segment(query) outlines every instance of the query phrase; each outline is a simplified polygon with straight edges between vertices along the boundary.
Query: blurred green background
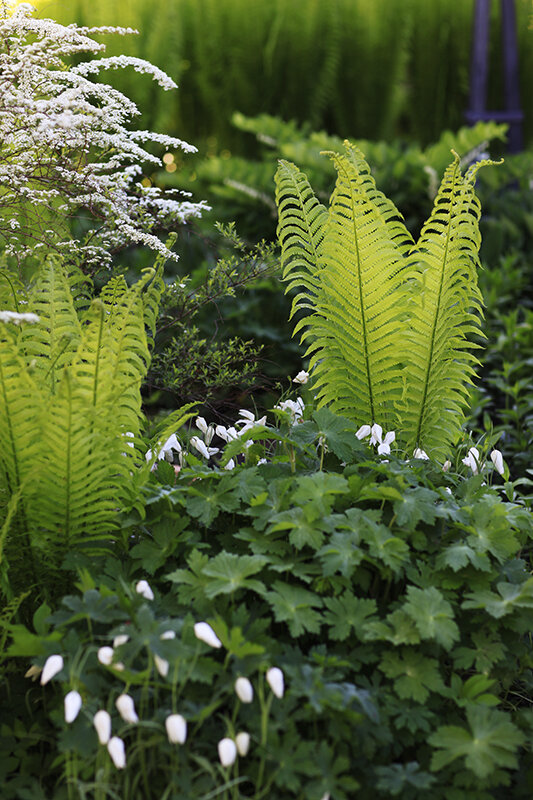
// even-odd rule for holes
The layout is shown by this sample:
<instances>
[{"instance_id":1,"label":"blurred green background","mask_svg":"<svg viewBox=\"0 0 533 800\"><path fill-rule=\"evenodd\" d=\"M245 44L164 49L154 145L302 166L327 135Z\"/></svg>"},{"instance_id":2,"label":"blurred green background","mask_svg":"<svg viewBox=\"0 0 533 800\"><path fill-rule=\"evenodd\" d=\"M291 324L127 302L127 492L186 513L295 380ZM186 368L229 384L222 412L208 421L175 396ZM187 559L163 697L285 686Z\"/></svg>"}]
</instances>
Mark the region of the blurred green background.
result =
<instances>
[{"instance_id":1,"label":"blurred green background","mask_svg":"<svg viewBox=\"0 0 533 800\"><path fill-rule=\"evenodd\" d=\"M113 75L113 83L136 101L143 113L143 126L183 137L211 151L247 152L252 143L230 124L234 110L250 116L263 112L302 122L340 136L390 140L398 135L428 145L446 128L456 129L463 124L469 89L468 77L475 0L50 0L39 3L39 13L66 22L131 26L141 31L139 36L109 38L108 54L126 53L147 59L165 70L179 85L179 91L168 96L149 81L129 71ZM526 142L533 139L533 94L530 90L533 61L529 23L531 0L516 0L522 102L525 113ZM490 70L488 108L503 109L500 33L500 2L492 2Z\"/></svg>"}]
</instances>

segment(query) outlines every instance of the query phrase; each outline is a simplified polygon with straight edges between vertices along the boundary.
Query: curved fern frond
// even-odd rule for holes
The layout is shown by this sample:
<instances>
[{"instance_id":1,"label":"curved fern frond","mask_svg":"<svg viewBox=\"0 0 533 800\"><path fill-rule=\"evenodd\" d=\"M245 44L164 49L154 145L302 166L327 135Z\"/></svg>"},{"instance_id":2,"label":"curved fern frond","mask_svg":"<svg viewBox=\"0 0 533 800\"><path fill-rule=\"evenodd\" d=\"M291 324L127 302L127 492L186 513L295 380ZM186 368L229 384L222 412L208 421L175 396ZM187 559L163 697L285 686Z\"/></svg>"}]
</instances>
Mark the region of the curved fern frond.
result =
<instances>
[{"instance_id":1,"label":"curved fern frond","mask_svg":"<svg viewBox=\"0 0 533 800\"><path fill-rule=\"evenodd\" d=\"M377 189L364 159L357 149L347 144L347 155L331 154L338 176L330 207L329 218L321 254L325 266L319 273L319 286L313 315L301 321L300 326L307 325L301 341L312 338L307 353L321 404L329 403L333 410L361 424L376 421L389 426L395 423L394 404L401 394L401 373L397 355L401 348L400 329L400 315L393 291L400 283L404 263L403 252L409 235L401 230L401 217L392 204Z\"/></svg>"},{"instance_id":2,"label":"curved fern frond","mask_svg":"<svg viewBox=\"0 0 533 800\"><path fill-rule=\"evenodd\" d=\"M278 235L281 245L282 275L284 280L288 282L286 293L295 288L300 289L293 300L290 318L299 310L313 309L319 287L319 272L322 265L321 254L328 213L326 209L317 199L306 177L296 166L285 161L280 161L275 177L276 185L276 200L279 212Z\"/></svg>"},{"instance_id":3,"label":"curved fern frond","mask_svg":"<svg viewBox=\"0 0 533 800\"><path fill-rule=\"evenodd\" d=\"M35 546L42 549L43 556L58 566L71 547L87 542L109 537L120 501L120 460L119 443L108 435L108 421L104 425L102 415L110 413L109 407L92 407L88 400L87 388L79 379L79 372L67 367L57 393L41 421L43 446L35 462L39 503L31 507L30 515Z\"/></svg>"},{"instance_id":4,"label":"curved fern frond","mask_svg":"<svg viewBox=\"0 0 533 800\"><path fill-rule=\"evenodd\" d=\"M20 331L10 331L11 326L0 324L0 442L1 446L0 467L0 487L9 498L15 493L32 470L35 456L39 446L38 440L39 426L35 414L35 403L38 390L27 369L24 360L20 355L19 344Z\"/></svg>"},{"instance_id":5,"label":"curved fern frond","mask_svg":"<svg viewBox=\"0 0 533 800\"><path fill-rule=\"evenodd\" d=\"M39 316L40 322L34 325L25 326L22 331L21 343L26 352L26 356L34 371L35 379L39 384L42 392L46 388L53 393L56 385L61 378L63 367L72 360L81 338L81 326L76 311L69 281L64 268L56 261L51 259L41 265L37 278L30 291L29 302L32 311Z\"/></svg>"},{"instance_id":6,"label":"curved fern frond","mask_svg":"<svg viewBox=\"0 0 533 800\"><path fill-rule=\"evenodd\" d=\"M469 334L480 334L479 320L482 313L482 298L477 285L478 254L480 243L479 227L480 205L473 188L474 170L462 177L458 155L445 172L430 218L424 225L418 242L410 258L410 278L414 289L411 295L410 324L406 333L408 363L404 371L405 383L404 401L401 408L402 422L401 436L409 452L419 447L435 457L446 457L448 448L459 436L469 392L468 385L472 383L478 361L468 350L479 346L466 339Z\"/></svg>"}]
</instances>

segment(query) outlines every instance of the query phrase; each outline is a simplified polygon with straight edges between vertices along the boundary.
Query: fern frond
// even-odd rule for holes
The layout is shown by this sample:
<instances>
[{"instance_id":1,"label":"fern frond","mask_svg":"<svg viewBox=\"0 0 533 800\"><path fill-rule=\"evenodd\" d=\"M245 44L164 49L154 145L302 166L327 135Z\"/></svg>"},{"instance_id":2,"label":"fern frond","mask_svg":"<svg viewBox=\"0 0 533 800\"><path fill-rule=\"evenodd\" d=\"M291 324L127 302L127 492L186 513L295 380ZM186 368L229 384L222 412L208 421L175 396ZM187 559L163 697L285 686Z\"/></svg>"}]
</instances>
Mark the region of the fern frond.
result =
<instances>
[{"instance_id":1,"label":"fern frond","mask_svg":"<svg viewBox=\"0 0 533 800\"><path fill-rule=\"evenodd\" d=\"M9 498L15 493L32 470L35 456L38 449L39 426L35 413L35 407L38 402L39 390L32 379L20 354L19 342L20 332L11 330L11 326L0 324L0 445L1 449L0 466L0 488L7 492Z\"/></svg>"},{"instance_id":2,"label":"fern frond","mask_svg":"<svg viewBox=\"0 0 533 800\"><path fill-rule=\"evenodd\" d=\"M418 447L437 458L446 458L448 448L459 436L469 393L468 386L472 381L478 361L468 350L479 346L468 341L467 336L473 333L480 334L479 321L481 315L482 299L477 284L478 253L480 244L479 226L480 206L474 192L472 171L465 179L461 173L458 155L445 172L430 218L424 225L419 240L410 257L410 282L415 287L411 295L410 322L406 335L408 363L405 368L405 394L401 410L402 426L401 435L409 452Z\"/></svg>"},{"instance_id":3,"label":"fern frond","mask_svg":"<svg viewBox=\"0 0 533 800\"><path fill-rule=\"evenodd\" d=\"M53 393L65 365L71 362L81 338L81 326L75 308L69 281L64 268L58 261L51 259L42 264L29 295L29 305L32 311L40 316L40 322L34 325L24 327L22 331L21 344L25 350L28 363L32 363L35 379L42 391L47 390Z\"/></svg>"},{"instance_id":4,"label":"fern frond","mask_svg":"<svg viewBox=\"0 0 533 800\"><path fill-rule=\"evenodd\" d=\"M278 235L281 245L282 277L288 283L286 293L295 288L300 289L293 300L290 318L298 311L313 308L319 288L319 272L322 265L321 254L328 213L326 209L317 199L306 177L296 166L285 161L280 161L275 177L276 185L276 200L279 212Z\"/></svg>"},{"instance_id":5,"label":"fern frond","mask_svg":"<svg viewBox=\"0 0 533 800\"><path fill-rule=\"evenodd\" d=\"M401 372L398 363L398 353L401 349L400 314L393 291L400 283L404 260L403 254L409 234L401 230L401 218L395 208L377 189L364 159L356 148L347 145L347 155L331 154L338 173L337 183L331 201L328 223L321 253L325 268L319 272L320 285L315 305L315 313L300 322L308 327L301 339L312 338L307 353L321 404L329 403L333 410L361 424L377 421L384 426L395 425L394 403L401 394Z\"/></svg>"},{"instance_id":6,"label":"fern frond","mask_svg":"<svg viewBox=\"0 0 533 800\"><path fill-rule=\"evenodd\" d=\"M87 388L76 369L66 367L58 390L41 422L44 446L36 460L36 479L39 503L31 507L30 515L35 548L40 547L44 555L58 566L71 547L109 536L120 501L121 492L120 443L108 435L109 422L103 420L103 416L112 412L106 404L93 406Z\"/></svg>"}]
</instances>

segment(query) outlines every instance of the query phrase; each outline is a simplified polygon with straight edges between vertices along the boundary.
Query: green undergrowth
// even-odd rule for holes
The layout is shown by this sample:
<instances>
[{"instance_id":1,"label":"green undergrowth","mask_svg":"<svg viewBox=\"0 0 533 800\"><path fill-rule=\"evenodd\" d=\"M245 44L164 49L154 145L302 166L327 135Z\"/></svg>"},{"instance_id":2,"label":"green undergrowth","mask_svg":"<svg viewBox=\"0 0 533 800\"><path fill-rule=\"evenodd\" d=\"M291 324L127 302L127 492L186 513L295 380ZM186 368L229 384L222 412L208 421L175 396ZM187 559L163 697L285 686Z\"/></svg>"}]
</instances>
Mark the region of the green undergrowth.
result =
<instances>
[{"instance_id":1,"label":"green undergrowth","mask_svg":"<svg viewBox=\"0 0 533 800\"><path fill-rule=\"evenodd\" d=\"M533 600L531 569L532 520L525 505L507 500L512 487L487 468L466 478L459 451L449 472L431 461L378 458L356 438L353 423L326 410L306 410L306 420L288 429L256 429L229 446L219 467L208 467L191 457L179 472L162 460L143 490L144 511L121 516L122 535L105 559L73 554L63 566L77 575L76 589L54 609L42 605L34 615L34 630L11 624L2 703L19 701L16 713L3 724L0 742L3 798L55 798L182 798L301 798L306 800L397 797L483 800L532 796L533 740L531 619ZM115 770L92 725L98 708L111 712L113 733L125 740L126 769ZM251 734L249 753L224 769L217 760L217 742L242 730ZM44 688L22 677L30 662L41 667L50 654L62 654L65 666ZM169 744L163 722L170 713L183 714L189 727L186 744ZM125 691L133 698L140 721L127 724L117 713L114 700ZM77 689L84 704L74 723L64 722L63 695ZM194 638L193 625L207 620L222 644L214 650ZM285 675L285 696L274 697L264 678L273 665ZM239 675L250 679L255 693L250 703L239 702L233 686ZM118 634L128 637L115 647L110 667L98 662L97 649L111 645ZM140 578L148 581L155 598L145 600L134 588ZM241 462L231 471L221 465L231 456Z\"/></svg>"}]
</instances>

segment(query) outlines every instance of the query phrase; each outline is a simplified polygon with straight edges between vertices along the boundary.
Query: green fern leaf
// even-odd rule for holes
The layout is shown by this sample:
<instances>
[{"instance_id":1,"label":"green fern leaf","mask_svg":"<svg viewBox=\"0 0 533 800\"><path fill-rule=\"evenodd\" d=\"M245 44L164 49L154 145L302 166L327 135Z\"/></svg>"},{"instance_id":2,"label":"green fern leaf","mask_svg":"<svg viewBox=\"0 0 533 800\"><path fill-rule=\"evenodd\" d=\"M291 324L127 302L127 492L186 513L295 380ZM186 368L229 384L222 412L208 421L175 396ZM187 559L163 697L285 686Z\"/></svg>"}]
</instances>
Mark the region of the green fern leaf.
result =
<instances>
[{"instance_id":1,"label":"green fern leaf","mask_svg":"<svg viewBox=\"0 0 533 800\"><path fill-rule=\"evenodd\" d=\"M478 361L468 350L480 346L468 341L467 336L473 333L480 334L479 322L482 300L477 284L478 252L480 244L479 227L480 205L474 193L473 182L475 172L471 171L466 178L462 176L458 156L446 170L431 216L423 227L419 240L410 257L410 284L416 287L410 297L410 323L406 334L408 362L404 372L405 385L403 402L400 409L402 421L401 436L409 452L419 447L435 457L446 457L448 448L459 436L468 397L468 384L472 383Z\"/></svg>"},{"instance_id":2,"label":"green fern leaf","mask_svg":"<svg viewBox=\"0 0 533 800\"><path fill-rule=\"evenodd\" d=\"M334 411L354 420L360 424L376 422L389 427L395 425L396 418L394 404L401 394L401 371L397 356L402 349L400 333L401 310L398 305L395 293L401 281L404 264L403 254L408 244L409 236L403 227L399 213L377 188L366 163L358 150L346 142L347 155L331 154L338 173L338 177L330 208L329 218L322 250L324 269L319 272L320 285L313 315L301 321L298 327L308 325L302 340L310 336L312 341L307 351L321 405L328 403Z\"/></svg>"},{"instance_id":3,"label":"green fern leaf","mask_svg":"<svg viewBox=\"0 0 533 800\"><path fill-rule=\"evenodd\" d=\"M67 368L57 392L41 422L43 442L47 444L39 454L35 464L39 503L31 507L30 518L34 532L35 547L40 547L44 557L59 566L61 560L73 546L109 536L120 501L121 470L119 443L108 435L109 422L102 423L102 416L112 412L107 405L93 406L84 383L72 368Z\"/></svg>"},{"instance_id":4,"label":"green fern leaf","mask_svg":"<svg viewBox=\"0 0 533 800\"><path fill-rule=\"evenodd\" d=\"M294 298L290 318L299 310L313 309L319 287L319 272L322 265L321 258L322 247L328 213L326 209L317 199L306 177L296 166L281 160L275 177L276 185L276 197L279 213L278 235L280 240L282 253L282 276L288 282L286 293L297 287L299 291Z\"/></svg>"},{"instance_id":5,"label":"green fern leaf","mask_svg":"<svg viewBox=\"0 0 533 800\"><path fill-rule=\"evenodd\" d=\"M39 324L24 326L22 332L21 343L26 353L28 363L32 363L35 379L42 391L46 388L53 393L57 383L61 378L63 367L71 361L81 339L81 326L76 311L69 281L65 270L57 261L50 259L41 266L29 295L29 303L32 311L40 317Z\"/></svg>"}]
</instances>

